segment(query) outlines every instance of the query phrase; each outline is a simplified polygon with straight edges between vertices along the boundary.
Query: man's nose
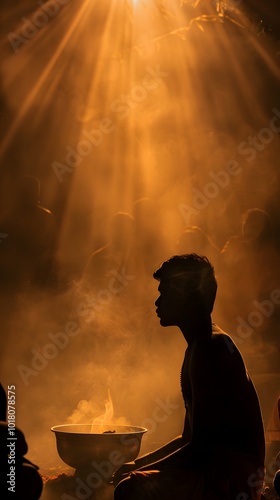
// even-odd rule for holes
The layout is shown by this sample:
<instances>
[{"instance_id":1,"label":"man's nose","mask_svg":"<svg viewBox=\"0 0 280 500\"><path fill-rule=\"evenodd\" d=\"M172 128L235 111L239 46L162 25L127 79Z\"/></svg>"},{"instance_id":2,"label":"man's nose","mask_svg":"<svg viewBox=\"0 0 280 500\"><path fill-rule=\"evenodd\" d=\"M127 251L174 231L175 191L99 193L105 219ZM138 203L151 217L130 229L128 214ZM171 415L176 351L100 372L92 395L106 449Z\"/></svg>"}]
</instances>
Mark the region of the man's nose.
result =
<instances>
[{"instance_id":1,"label":"man's nose","mask_svg":"<svg viewBox=\"0 0 280 500\"><path fill-rule=\"evenodd\" d=\"M158 307L159 305L160 298L159 296L155 302L155 306Z\"/></svg>"}]
</instances>

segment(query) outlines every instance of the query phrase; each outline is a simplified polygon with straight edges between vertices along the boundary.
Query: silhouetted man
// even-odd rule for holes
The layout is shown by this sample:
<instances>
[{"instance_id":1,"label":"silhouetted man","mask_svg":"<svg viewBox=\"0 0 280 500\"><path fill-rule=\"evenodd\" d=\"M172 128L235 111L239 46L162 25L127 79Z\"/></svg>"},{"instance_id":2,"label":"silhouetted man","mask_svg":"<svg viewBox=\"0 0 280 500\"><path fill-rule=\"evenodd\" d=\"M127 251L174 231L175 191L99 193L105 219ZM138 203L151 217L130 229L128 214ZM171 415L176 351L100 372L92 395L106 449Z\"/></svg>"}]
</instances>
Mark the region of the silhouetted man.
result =
<instances>
[{"instance_id":1,"label":"silhouetted man","mask_svg":"<svg viewBox=\"0 0 280 500\"><path fill-rule=\"evenodd\" d=\"M155 304L158 317L162 326L176 325L180 328L188 345L181 372L181 386L186 409L185 421L183 434L156 451L137 459L134 463L124 464L114 475L115 491L115 500L247 500L257 500L261 498L264 464L264 435L262 419L258 398L239 351L231 338L216 327L211 324L211 314L216 295L217 285L213 269L207 258L191 254L173 257L164 263L153 275L160 282L158 289L160 294Z\"/></svg>"}]
</instances>

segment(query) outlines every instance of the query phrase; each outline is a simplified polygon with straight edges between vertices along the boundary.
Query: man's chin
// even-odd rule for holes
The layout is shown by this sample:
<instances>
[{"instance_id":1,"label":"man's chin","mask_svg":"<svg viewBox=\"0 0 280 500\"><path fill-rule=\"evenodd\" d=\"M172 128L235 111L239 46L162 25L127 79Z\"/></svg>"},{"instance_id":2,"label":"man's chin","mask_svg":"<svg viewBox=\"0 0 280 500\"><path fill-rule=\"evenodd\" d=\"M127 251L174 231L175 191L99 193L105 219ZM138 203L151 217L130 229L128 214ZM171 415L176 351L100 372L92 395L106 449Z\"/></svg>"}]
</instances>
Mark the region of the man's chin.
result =
<instances>
[{"instance_id":1,"label":"man's chin","mask_svg":"<svg viewBox=\"0 0 280 500\"><path fill-rule=\"evenodd\" d=\"M171 326L172 326L172 323L168 321L169 320L163 318L159 318L160 320L160 325L164 327Z\"/></svg>"}]
</instances>

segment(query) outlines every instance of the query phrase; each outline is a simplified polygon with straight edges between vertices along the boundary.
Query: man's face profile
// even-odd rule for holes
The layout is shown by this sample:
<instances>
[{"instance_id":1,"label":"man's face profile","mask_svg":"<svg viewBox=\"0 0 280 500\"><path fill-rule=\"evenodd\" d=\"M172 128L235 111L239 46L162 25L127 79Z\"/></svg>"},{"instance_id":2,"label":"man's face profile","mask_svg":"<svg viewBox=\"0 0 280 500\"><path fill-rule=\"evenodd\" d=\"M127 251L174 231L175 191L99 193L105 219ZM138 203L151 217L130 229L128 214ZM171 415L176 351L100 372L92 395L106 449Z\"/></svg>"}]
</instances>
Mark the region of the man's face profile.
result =
<instances>
[{"instance_id":1,"label":"man's face profile","mask_svg":"<svg viewBox=\"0 0 280 500\"><path fill-rule=\"evenodd\" d=\"M185 327L211 315L217 288L217 284L214 275L214 270L206 257L201 257L195 254L187 254L180 256L175 256L163 263L161 267L154 273L154 278L159 281L158 290L160 294L155 303L156 307L156 312L160 320L161 326L179 326L179 328Z\"/></svg>"},{"instance_id":2,"label":"man's face profile","mask_svg":"<svg viewBox=\"0 0 280 500\"><path fill-rule=\"evenodd\" d=\"M156 307L156 313L160 319L160 324L163 326L173 326L178 325L186 318L186 314L188 306L188 294L185 286L179 287L174 285L174 280L170 279L162 279L159 285L158 290L160 294L158 298L155 303Z\"/></svg>"}]
</instances>

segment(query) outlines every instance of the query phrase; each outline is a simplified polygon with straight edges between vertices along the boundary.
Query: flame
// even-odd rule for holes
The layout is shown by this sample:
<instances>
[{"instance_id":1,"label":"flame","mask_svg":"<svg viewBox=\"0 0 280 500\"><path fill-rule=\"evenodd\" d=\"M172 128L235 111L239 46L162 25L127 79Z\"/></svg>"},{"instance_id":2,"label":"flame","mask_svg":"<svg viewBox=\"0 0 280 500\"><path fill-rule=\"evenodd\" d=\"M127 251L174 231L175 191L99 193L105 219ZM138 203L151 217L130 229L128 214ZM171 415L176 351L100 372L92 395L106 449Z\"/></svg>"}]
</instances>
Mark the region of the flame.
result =
<instances>
[{"instance_id":1,"label":"flame","mask_svg":"<svg viewBox=\"0 0 280 500\"><path fill-rule=\"evenodd\" d=\"M94 419L93 420L92 424L91 433L103 433L106 429L107 425L112 423L114 416L114 411L112 399L110 393L109 389L108 391L108 399L105 403L105 412L99 416ZM93 427L97 425L100 426L98 430L97 432L95 427Z\"/></svg>"}]
</instances>

